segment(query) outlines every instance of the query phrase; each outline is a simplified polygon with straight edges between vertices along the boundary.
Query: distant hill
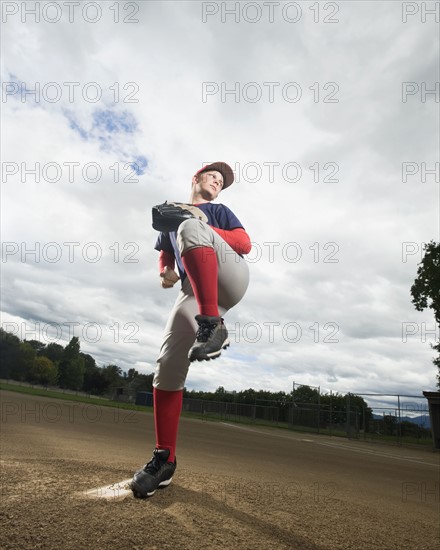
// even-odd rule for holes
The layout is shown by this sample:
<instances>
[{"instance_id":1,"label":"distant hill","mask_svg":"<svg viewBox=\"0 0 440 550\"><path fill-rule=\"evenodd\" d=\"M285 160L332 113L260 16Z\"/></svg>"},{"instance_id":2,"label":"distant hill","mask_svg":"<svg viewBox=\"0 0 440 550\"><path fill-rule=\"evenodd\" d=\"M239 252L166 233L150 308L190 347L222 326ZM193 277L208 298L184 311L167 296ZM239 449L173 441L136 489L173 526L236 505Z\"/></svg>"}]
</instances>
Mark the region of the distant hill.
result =
<instances>
[{"instance_id":1,"label":"distant hill","mask_svg":"<svg viewBox=\"0 0 440 550\"><path fill-rule=\"evenodd\" d=\"M402 423L404 421L411 422L418 425L419 426L429 429L430 427L430 420L429 413L425 415L416 416L414 417L402 416L401 419ZM378 415L373 413L373 419L378 420L382 419L383 417L382 415Z\"/></svg>"}]
</instances>

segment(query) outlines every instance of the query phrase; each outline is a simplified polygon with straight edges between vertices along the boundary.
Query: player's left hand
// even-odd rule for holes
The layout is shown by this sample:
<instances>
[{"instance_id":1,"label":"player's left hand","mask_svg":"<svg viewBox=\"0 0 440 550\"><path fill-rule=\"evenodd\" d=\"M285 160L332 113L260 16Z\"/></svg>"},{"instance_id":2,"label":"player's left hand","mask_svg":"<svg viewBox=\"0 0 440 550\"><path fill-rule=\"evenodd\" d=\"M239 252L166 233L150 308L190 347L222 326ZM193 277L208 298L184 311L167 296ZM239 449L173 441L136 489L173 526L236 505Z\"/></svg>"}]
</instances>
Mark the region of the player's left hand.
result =
<instances>
[{"instance_id":1,"label":"player's left hand","mask_svg":"<svg viewBox=\"0 0 440 550\"><path fill-rule=\"evenodd\" d=\"M164 288L172 288L176 282L180 279L176 272L171 268L167 266L166 266L162 272L160 274L160 283L163 289Z\"/></svg>"}]
</instances>

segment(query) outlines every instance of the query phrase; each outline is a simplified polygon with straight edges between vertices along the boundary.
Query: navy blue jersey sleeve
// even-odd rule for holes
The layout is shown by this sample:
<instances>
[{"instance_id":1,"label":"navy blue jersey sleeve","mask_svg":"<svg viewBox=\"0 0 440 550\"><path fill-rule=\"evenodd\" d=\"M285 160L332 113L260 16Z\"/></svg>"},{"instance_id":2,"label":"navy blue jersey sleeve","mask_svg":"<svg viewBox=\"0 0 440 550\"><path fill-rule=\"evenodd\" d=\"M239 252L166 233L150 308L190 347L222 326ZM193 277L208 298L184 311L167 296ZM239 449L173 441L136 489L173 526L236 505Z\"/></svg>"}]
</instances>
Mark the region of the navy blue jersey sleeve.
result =
<instances>
[{"instance_id":1,"label":"navy blue jersey sleeve","mask_svg":"<svg viewBox=\"0 0 440 550\"><path fill-rule=\"evenodd\" d=\"M172 253L174 254L174 250L170 239L170 234L160 232L155 244L154 249L159 251L163 250L167 252Z\"/></svg>"},{"instance_id":2,"label":"navy blue jersey sleeve","mask_svg":"<svg viewBox=\"0 0 440 550\"><path fill-rule=\"evenodd\" d=\"M208 224L214 227L226 230L230 230L238 228L244 228L243 226L237 217L227 206L220 204L205 203L197 206L208 216Z\"/></svg>"}]
</instances>

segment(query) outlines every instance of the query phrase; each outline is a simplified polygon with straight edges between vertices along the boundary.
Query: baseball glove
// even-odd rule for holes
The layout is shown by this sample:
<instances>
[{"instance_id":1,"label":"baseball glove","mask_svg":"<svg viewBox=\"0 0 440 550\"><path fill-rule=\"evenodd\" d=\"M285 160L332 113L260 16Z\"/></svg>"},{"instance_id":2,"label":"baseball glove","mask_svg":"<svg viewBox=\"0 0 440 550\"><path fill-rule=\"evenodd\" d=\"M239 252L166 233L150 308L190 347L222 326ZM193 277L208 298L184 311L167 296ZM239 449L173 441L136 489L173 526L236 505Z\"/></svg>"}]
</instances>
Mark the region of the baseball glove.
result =
<instances>
[{"instance_id":1,"label":"baseball glove","mask_svg":"<svg viewBox=\"0 0 440 550\"><path fill-rule=\"evenodd\" d=\"M190 204L171 202L167 202L157 205L152 208L152 225L155 230L166 233L177 231L180 224L185 220L193 218L200 219L206 223L209 220L202 210L195 206Z\"/></svg>"}]
</instances>

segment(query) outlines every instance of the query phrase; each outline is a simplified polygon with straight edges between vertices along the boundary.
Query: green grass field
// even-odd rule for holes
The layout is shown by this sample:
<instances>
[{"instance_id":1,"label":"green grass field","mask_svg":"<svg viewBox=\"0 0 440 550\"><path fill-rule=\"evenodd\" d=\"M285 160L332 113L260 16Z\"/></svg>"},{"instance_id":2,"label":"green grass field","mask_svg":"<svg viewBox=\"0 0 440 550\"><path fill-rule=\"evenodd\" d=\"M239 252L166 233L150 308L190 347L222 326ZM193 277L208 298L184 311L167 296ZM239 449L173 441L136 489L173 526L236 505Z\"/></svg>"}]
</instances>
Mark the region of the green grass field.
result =
<instances>
[{"instance_id":1,"label":"green grass field","mask_svg":"<svg viewBox=\"0 0 440 550\"><path fill-rule=\"evenodd\" d=\"M82 395L77 395L73 393L66 393L61 390L47 390L43 388L28 386L24 386L13 384L9 384L4 382L0 382L0 390L31 394L31 395L47 397L72 401L80 402L102 406L142 411L149 411L150 408L128 403L113 401L108 399L96 397L89 397Z\"/></svg>"}]
</instances>

